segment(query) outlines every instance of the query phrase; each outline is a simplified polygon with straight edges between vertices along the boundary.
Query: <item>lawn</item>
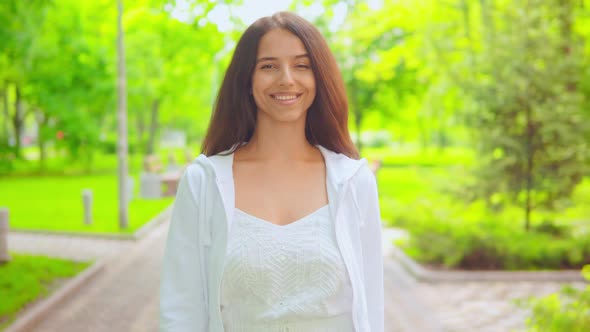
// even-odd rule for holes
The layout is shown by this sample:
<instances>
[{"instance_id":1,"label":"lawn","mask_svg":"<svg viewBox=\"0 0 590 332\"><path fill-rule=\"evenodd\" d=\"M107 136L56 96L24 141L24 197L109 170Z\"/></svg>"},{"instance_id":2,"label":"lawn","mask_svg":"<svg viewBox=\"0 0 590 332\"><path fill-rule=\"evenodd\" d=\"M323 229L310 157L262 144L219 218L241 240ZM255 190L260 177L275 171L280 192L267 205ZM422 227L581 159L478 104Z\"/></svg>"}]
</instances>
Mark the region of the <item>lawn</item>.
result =
<instances>
[{"instance_id":1,"label":"lawn","mask_svg":"<svg viewBox=\"0 0 590 332\"><path fill-rule=\"evenodd\" d=\"M27 305L33 302L40 297L48 295L63 280L74 276L80 272L90 264L88 263L75 262L59 259L50 258L43 256L33 256L11 253L12 259L8 264L0 265L0 293L3 297L0 301L0 329L7 327L14 319L17 313Z\"/></svg>"},{"instance_id":2,"label":"lawn","mask_svg":"<svg viewBox=\"0 0 590 332\"><path fill-rule=\"evenodd\" d=\"M130 233L135 231L173 202L173 198L167 198L155 200L148 200L138 199L138 178L134 177L135 187L135 198L129 203L129 227L124 230L119 230L118 221L117 179L115 175L111 174L97 175L47 176L7 177L0 178L0 207L9 207L10 219L10 228L15 229L84 232L95 233ZM93 193L93 222L90 226L83 223L83 216L82 191L85 187L91 189Z\"/></svg>"},{"instance_id":3,"label":"lawn","mask_svg":"<svg viewBox=\"0 0 590 332\"><path fill-rule=\"evenodd\" d=\"M473 151L469 149L460 147L450 147L443 149L431 148L427 149L423 149L413 146L407 146L403 145L394 147L367 147L363 149L362 154L369 160L381 160L384 165L401 167L412 166L419 166L436 167L458 165L468 166L473 164L475 159L475 155Z\"/></svg>"}]
</instances>

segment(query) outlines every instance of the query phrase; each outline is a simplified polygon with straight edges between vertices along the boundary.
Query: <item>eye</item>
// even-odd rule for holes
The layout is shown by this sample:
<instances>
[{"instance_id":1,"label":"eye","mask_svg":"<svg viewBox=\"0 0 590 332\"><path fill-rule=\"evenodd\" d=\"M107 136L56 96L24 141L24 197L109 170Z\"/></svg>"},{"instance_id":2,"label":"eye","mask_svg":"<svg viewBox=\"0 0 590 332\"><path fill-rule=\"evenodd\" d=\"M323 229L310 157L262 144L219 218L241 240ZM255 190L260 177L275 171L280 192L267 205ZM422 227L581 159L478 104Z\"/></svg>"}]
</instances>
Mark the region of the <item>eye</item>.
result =
<instances>
[{"instance_id":1,"label":"eye","mask_svg":"<svg viewBox=\"0 0 590 332\"><path fill-rule=\"evenodd\" d=\"M269 69L273 69L274 67L274 65L270 64L264 64L260 66L260 69L264 70Z\"/></svg>"},{"instance_id":2,"label":"eye","mask_svg":"<svg viewBox=\"0 0 590 332\"><path fill-rule=\"evenodd\" d=\"M301 69L308 69L311 67L307 64L303 63L299 64L298 65L297 63L296 68Z\"/></svg>"}]
</instances>

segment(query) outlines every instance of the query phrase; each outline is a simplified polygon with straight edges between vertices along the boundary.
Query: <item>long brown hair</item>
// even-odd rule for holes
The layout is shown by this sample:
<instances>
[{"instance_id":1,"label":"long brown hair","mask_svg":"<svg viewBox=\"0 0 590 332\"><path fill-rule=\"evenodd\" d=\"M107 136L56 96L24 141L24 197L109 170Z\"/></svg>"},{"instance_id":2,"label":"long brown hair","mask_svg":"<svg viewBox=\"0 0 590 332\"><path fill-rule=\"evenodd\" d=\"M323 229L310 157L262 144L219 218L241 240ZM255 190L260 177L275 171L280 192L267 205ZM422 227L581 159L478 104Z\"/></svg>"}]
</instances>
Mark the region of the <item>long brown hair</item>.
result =
<instances>
[{"instance_id":1,"label":"long brown hair","mask_svg":"<svg viewBox=\"0 0 590 332\"><path fill-rule=\"evenodd\" d=\"M232 153L240 143L249 141L253 134L256 122L257 108L253 97L250 93L252 86L252 76L255 68L259 42L266 33L274 29L284 29L296 35L302 42L309 56L316 83L316 96L307 113L305 131L306 137L310 144L315 145L319 144L330 150L358 159L358 152L350 137L347 124L348 120L348 106L344 83L336 61L321 33L309 22L297 15L287 12L280 12L271 16L260 18L247 28L238 42L231 61L219 90L207 134L202 145L202 151L207 157L228 150Z\"/></svg>"}]
</instances>

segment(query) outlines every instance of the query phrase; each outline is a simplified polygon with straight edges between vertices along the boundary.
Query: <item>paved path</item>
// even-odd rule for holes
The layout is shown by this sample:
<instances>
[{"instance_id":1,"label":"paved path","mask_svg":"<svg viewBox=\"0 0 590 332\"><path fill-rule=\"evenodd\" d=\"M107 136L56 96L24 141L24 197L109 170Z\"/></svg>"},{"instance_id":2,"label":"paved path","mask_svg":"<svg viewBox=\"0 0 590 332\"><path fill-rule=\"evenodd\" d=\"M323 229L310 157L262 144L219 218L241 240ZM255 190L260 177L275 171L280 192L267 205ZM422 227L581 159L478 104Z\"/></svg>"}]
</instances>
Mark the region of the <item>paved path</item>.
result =
<instances>
[{"instance_id":1,"label":"paved path","mask_svg":"<svg viewBox=\"0 0 590 332\"><path fill-rule=\"evenodd\" d=\"M8 238L8 247L12 250L25 253L38 254L81 261L98 260L96 259L107 257L130 248L135 245L135 241L131 240L122 240L103 238L81 237L62 235L56 235L36 233L14 232L10 232Z\"/></svg>"},{"instance_id":2,"label":"paved path","mask_svg":"<svg viewBox=\"0 0 590 332\"><path fill-rule=\"evenodd\" d=\"M70 300L50 313L49 317L32 331L45 332L57 331L96 332L104 331L113 332L121 331L130 332L148 332L157 330L159 273L160 266L168 223L163 223L142 240L130 245L129 241L101 240L94 242L83 242L95 248L89 252L95 253L103 251L110 254L110 250L118 250L116 254L111 257L104 270L86 285ZM74 249L70 247L62 256Z\"/></svg>"},{"instance_id":3,"label":"paved path","mask_svg":"<svg viewBox=\"0 0 590 332\"><path fill-rule=\"evenodd\" d=\"M554 282L467 282L469 283L432 284L420 283L416 289L416 295L424 299L431 307L436 314L444 331L461 332L475 331L482 332L488 332L509 331L513 332L526 330L524 322L528 314L526 310L520 308L513 303L513 299L524 298L532 296L541 296L560 291L562 284ZM583 283L574 283L574 287L584 287Z\"/></svg>"},{"instance_id":4,"label":"paved path","mask_svg":"<svg viewBox=\"0 0 590 332\"><path fill-rule=\"evenodd\" d=\"M90 259L108 255L112 256L104 270L69 301L53 311L46 320L33 331L87 332L144 332L157 331L159 274L168 223L163 223L145 238L137 242L129 241L84 238L56 241L56 237L36 235L10 234L9 243L14 251L43 252L53 255L78 259ZM409 332L518 331L523 330L526 312L518 309L510 302L511 298L545 294L556 291L560 286L556 283L465 283L429 284L416 282L394 259L386 258L385 263L386 332ZM388 232L386 237L399 235ZM385 253L387 248L385 240Z\"/></svg>"}]
</instances>

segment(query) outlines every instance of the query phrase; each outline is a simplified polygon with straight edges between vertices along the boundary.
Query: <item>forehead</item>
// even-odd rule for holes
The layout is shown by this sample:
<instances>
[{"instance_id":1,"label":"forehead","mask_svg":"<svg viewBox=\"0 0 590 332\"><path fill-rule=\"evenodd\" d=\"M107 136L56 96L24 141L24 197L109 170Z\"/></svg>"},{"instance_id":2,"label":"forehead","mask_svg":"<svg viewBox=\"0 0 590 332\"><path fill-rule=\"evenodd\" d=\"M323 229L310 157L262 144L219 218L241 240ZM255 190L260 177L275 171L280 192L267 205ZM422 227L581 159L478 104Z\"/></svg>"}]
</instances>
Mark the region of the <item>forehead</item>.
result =
<instances>
[{"instance_id":1,"label":"forehead","mask_svg":"<svg viewBox=\"0 0 590 332\"><path fill-rule=\"evenodd\" d=\"M260 40L258 48L257 58L268 57L282 58L285 57L293 57L307 53L307 52L301 40L295 34L283 29L273 29L265 34Z\"/></svg>"}]
</instances>

